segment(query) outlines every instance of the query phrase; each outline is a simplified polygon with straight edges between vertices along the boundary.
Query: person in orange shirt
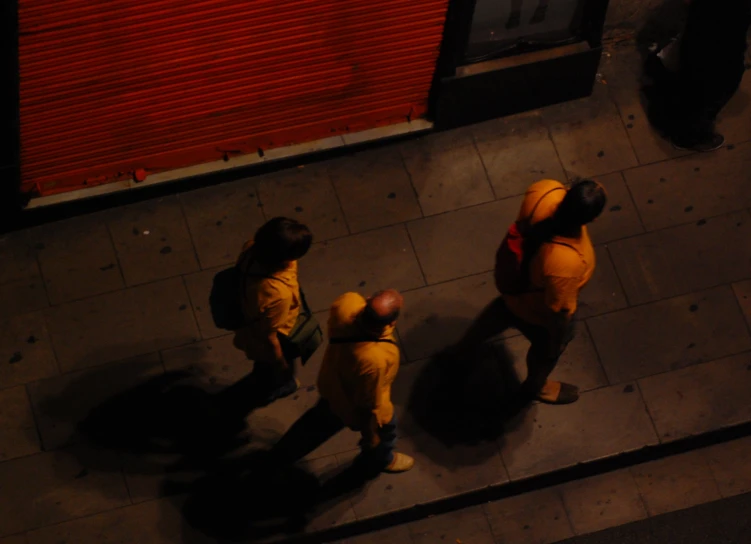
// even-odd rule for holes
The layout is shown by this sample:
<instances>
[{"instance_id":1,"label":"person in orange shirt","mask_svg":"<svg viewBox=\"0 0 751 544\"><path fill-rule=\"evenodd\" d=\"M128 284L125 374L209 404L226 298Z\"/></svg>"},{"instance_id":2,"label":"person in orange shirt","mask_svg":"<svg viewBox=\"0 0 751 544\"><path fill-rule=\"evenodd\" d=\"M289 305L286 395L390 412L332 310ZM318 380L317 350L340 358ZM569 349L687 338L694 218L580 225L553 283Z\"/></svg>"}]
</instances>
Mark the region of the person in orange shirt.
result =
<instances>
[{"instance_id":1,"label":"person in orange shirt","mask_svg":"<svg viewBox=\"0 0 751 544\"><path fill-rule=\"evenodd\" d=\"M240 255L237 264L244 277L242 284L241 303L246 325L235 333L234 345L244 351L249 359L254 361L253 373L270 391L266 403L290 395L298 389L299 383L295 377L295 363L289 353L285 353L283 340L294 328L301 311L302 302L298 277L298 260L306 254L311 246L313 237L309 229L295 220L276 216L258 229L252 241L246 242Z\"/></svg>"},{"instance_id":2,"label":"person in orange shirt","mask_svg":"<svg viewBox=\"0 0 751 544\"><path fill-rule=\"evenodd\" d=\"M548 378L574 334L574 318L577 308L579 291L588 283L595 269L595 252L586 226L600 215L606 203L606 194L602 185L590 180L575 182L569 190L557 180L543 180L530 186L525 195L515 226L521 236L521 261L518 271L502 265L503 243L497 255L495 277L501 296L485 310L455 348L457 353L467 354L474 351L482 342L511 326L519 330L532 342L527 357L528 375L521 388L521 401L534 399L551 404L564 404L576 401L579 396L578 388L573 385L550 380ZM514 289L503 288L520 280L521 286Z\"/></svg>"},{"instance_id":3,"label":"person in orange shirt","mask_svg":"<svg viewBox=\"0 0 751 544\"><path fill-rule=\"evenodd\" d=\"M403 297L396 290L384 290L366 299L359 294L350 292L339 297L332 305L328 324L329 344L325 352L317 383L320 396L319 402L299 419L272 449L272 455L276 462L293 462L303 457L341 430L346 427L361 433L361 452L355 463L368 473L379 472L399 473L409 470L415 463L411 457L394 451L396 439L396 420L391 399L391 387L399 369L400 353L394 337L395 324L403 304Z\"/></svg>"}]
</instances>

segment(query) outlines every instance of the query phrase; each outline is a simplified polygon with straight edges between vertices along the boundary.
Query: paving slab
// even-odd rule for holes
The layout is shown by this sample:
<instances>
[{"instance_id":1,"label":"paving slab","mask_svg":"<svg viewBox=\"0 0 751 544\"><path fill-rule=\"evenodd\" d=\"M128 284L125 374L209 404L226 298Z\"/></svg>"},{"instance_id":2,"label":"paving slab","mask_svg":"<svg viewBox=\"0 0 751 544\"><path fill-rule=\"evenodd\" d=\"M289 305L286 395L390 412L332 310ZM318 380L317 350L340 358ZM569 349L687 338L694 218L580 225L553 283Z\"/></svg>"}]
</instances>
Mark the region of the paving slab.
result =
<instances>
[{"instance_id":1,"label":"paving slab","mask_svg":"<svg viewBox=\"0 0 751 544\"><path fill-rule=\"evenodd\" d=\"M408 224L409 233L428 283L433 284L487 271L493 270L495 262L495 253L510 225L516 220L521 202L521 197L515 197L415 221Z\"/></svg>"},{"instance_id":2,"label":"paving slab","mask_svg":"<svg viewBox=\"0 0 751 544\"><path fill-rule=\"evenodd\" d=\"M202 338L205 339L210 339L229 334L228 331L216 327L211 312L210 297L214 276L219 272L227 267L226 265L219 267L205 270L184 276L185 285L189 295L194 315Z\"/></svg>"},{"instance_id":3,"label":"paving slab","mask_svg":"<svg viewBox=\"0 0 751 544\"><path fill-rule=\"evenodd\" d=\"M701 153L629 170L623 173L647 230L655 230L686 223L694 223L714 216L751 207L751 175L745 166L751 157L751 142L721 149L716 152L707 154Z\"/></svg>"},{"instance_id":4,"label":"paving slab","mask_svg":"<svg viewBox=\"0 0 751 544\"><path fill-rule=\"evenodd\" d=\"M0 319L0 388L23 384L55 375L59 372L45 319L42 311Z\"/></svg>"},{"instance_id":5,"label":"paving slab","mask_svg":"<svg viewBox=\"0 0 751 544\"><path fill-rule=\"evenodd\" d=\"M26 389L22 385L11 388L0 390L0 462L37 453L41 450L40 442Z\"/></svg>"},{"instance_id":6,"label":"paving slab","mask_svg":"<svg viewBox=\"0 0 751 544\"><path fill-rule=\"evenodd\" d=\"M641 464L630 468L650 516L654 516L721 499L720 494L706 458L701 450L697 450Z\"/></svg>"},{"instance_id":7,"label":"paving slab","mask_svg":"<svg viewBox=\"0 0 751 544\"><path fill-rule=\"evenodd\" d=\"M511 480L518 480L588 462L640 449L658 442L653 426L636 384L621 384L584 393L576 403L565 406L534 404L527 411L522 422L501 439L501 448L503 459Z\"/></svg>"},{"instance_id":8,"label":"paving slab","mask_svg":"<svg viewBox=\"0 0 751 544\"><path fill-rule=\"evenodd\" d=\"M614 384L633 380L738 353L751 349L751 338L732 291L728 285L716 288L591 318L587 322L609 381Z\"/></svg>"},{"instance_id":9,"label":"paving slab","mask_svg":"<svg viewBox=\"0 0 751 544\"><path fill-rule=\"evenodd\" d=\"M349 232L337 197L326 170L320 165L308 166L289 169L263 176L258 181L258 192L265 216L269 219L279 216L293 218L307 225L312 232L316 241L322 241L347 235Z\"/></svg>"},{"instance_id":10,"label":"paving slab","mask_svg":"<svg viewBox=\"0 0 751 544\"><path fill-rule=\"evenodd\" d=\"M733 284L733 289L735 293L742 311L751 330L751 280L746 281L740 282Z\"/></svg>"},{"instance_id":11,"label":"paving slab","mask_svg":"<svg viewBox=\"0 0 751 544\"><path fill-rule=\"evenodd\" d=\"M703 450L704 455L708 462L722 497L729 497L744 494L751 491L751 464L745 462L739 463L738 459L748 459L751 455L751 436L715 445Z\"/></svg>"},{"instance_id":12,"label":"paving slab","mask_svg":"<svg viewBox=\"0 0 751 544\"><path fill-rule=\"evenodd\" d=\"M578 301L577 318L583 319L626 308L628 304L622 287L608 250L606 246L595 246L596 266L593 276L585 288L580 292Z\"/></svg>"},{"instance_id":13,"label":"paving slab","mask_svg":"<svg viewBox=\"0 0 751 544\"><path fill-rule=\"evenodd\" d=\"M405 162L424 215L429 216L491 201L495 198L482 160L471 138L454 147L444 147L433 145L428 137L402 145L402 151Z\"/></svg>"},{"instance_id":14,"label":"paving slab","mask_svg":"<svg viewBox=\"0 0 751 544\"><path fill-rule=\"evenodd\" d=\"M376 531L336 542L335 544L413 544L412 536L405 524L392 527Z\"/></svg>"},{"instance_id":15,"label":"paving slab","mask_svg":"<svg viewBox=\"0 0 751 544\"><path fill-rule=\"evenodd\" d=\"M368 295L381 289L392 288L402 291L416 288L425 284L406 229L402 224L366 232L335 240L315 244L310 251L299 263L301 285L305 292L312 311L328 310L335 299L348 291L355 291Z\"/></svg>"},{"instance_id":16,"label":"paving slab","mask_svg":"<svg viewBox=\"0 0 751 544\"><path fill-rule=\"evenodd\" d=\"M64 542L77 543L110 541L115 537L118 544L169 544L180 542L191 544L208 544L216 541L203 535L188 525L182 518L180 510L181 504L172 498L139 504L33 531L28 534L28 544L58 544Z\"/></svg>"},{"instance_id":17,"label":"paving slab","mask_svg":"<svg viewBox=\"0 0 751 544\"><path fill-rule=\"evenodd\" d=\"M609 385L588 331L584 323L578 323L575 337L567 347L551 375L551 379L573 384L579 387L581 391L587 391ZM527 373L526 356L531 343L523 336L516 336L503 340L504 344L511 354L518 375L522 378L526 378Z\"/></svg>"},{"instance_id":18,"label":"paving slab","mask_svg":"<svg viewBox=\"0 0 751 544\"><path fill-rule=\"evenodd\" d=\"M77 434L77 425L84 420L91 410L110 398L133 387L149 378L164 373L158 353L100 367L66 374L38 381L28 385L29 394L45 451L52 451L73 443L80 438Z\"/></svg>"},{"instance_id":19,"label":"paving slab","mask_svg":"<svg viewBox=\"0 0 751 544\"><path fill-rule=\"evenodd\" d=\"M482 310L498 296L491 273L485 273L441 284L425 287L404 293L404 308L397 325L407 359L413 361L426 358L451 345L459 340Z\"/></svg>"},{"instance_id":20,"label":"paving slab","mask_svg":"<svg viewBox=\"0 0 751 544\"><path fill-rule=\"evenodd\" d=\"M687 154L685 151L676 150L671 143L659 135L650 124L646 114L644 100L640 94L643 70L643 61L635 43L626 42L607 51L601 62L600 71L613 99L618 107L622 120L639 163L648 164Z\"/></svg>"},{"instance_id":21,"label":"paving slab","mask_svg":"<svg viewBox=\"0 0 751 544\"><path fill-rule=\"evenodd\" d=\"M595 181L599 182L605 189L607 194L607 205L600 217L588 226L588 230L593 243L601 244L643 233L644 229L640 217L624 179L622 173L618 172L609 175L594 177Z\"/></svg>"},{"instance_id":22,"label":"paving slab","mask_svg":"<svg viewBox=\"0 0 751 544\"><path fill-rule=\"evenodd\" d=\"M244 179L238 181L183 193L179 197L182 204L201 267L205 269L233 263L245 242L253 237L256 231L265 221L261 205L258 199L257 185L255 180Z\"/></svg>"},{"instance_id":23,"label":"paving slab","mask_svg":"<svg viewBox=\"0 0 751 544\"><path fill-rule=\"evenodd\" d=\"M498 543L527 542L538 544L552 544L561 540L574 536L560 493L556 490L548 488L489 503L483 506L488 517L493 535Z\"/></svg>"},{"instance_id":24,"label":"paving slab","mask_svg":"<svg viewBox=\"0 0 751 544\"><path fill-rule=\"evenodd\" d=\"M633 305L653 301L748 278L751 273L751 217L745 211L733 213L616 242L609 244L609 250L629 301Z\"/></svg>"},{"instance_id":25,"label":"paving slab","mask_svg":"<svg viewBox=\"0 0 751 544\"><path fill-rule=\"evenodd\" d=\"M634 479L627 468L595 476L569 482L560 486L560 491L575 533L579 535L595 532L639 520L646 519L648 515Z\"/></svg>"},{"instance_id":26,"label":"paving slab","mask_svg":"<svg viewBox=\"0 0 751 544\"><path fill-rule=\"evenodd\" d=\"M126 284L133 285L154 281L193 272L200 269L184 214L180 202L176 196L171 196L111 210L108 214L108 224Z\"/></svg>"},{"instance_id":27,"label":"paving slab","mask_svg":"<svg viewBox=\"0 0 751 544\"><path fill-rule=\"evenodd\" d=\"M739 89L719 114L717 122L717 129L725 138L727 144L731 145L751 140L751 124L749 124L747 112L751 101L751 77L747 71L744 75Z\"/></svg>"},{"instance_id":28,"label":"paving slab","mask_svg":"<svg viewBox=\"0 0 751 544\"><path fill-rule=\"evenodd\" d=\"M106 224L106 214L98 213L43 225L32 230L30 234L31 242L36 250L50 303L59 304L117 290L124 287L124 282L110 234Z\"/></svg>"},{"instance_id":29,"label":"paving slab","mask_svg":"<svg viewBox=\"0 0 751 544\"><path fill-rule=\"evenodd\" d=\"M592 96L588 98L560 104L543 109L543 116L550 129L551 134L567 175L570 180L607 174L636 166L638 162L617 108L609 96L607 86L600 83L595 83Z\"/></svg>"},{"instance_id":30,"label":"paving slab","mask_svg":"<svg viewBox=\"0 0 751 544\"><path fill-rule=\"evenodd\" d=\"M640 387L661 440L667 442L746 422L751 421L751 408L748 402L748 389L751 384L751 355L746 353L639 380Z\"/></svg>"},{"instance_id":31,"label":"paving slab","mask_svg":"<svg viewBox=\"0 0 751 544\"><path fill-rule=\"evenodd\" d=\"M416 194L398 148L391 146L361 152L329 162L325 167L334 186L343 210L347 224L353 233L379 228L419 218L423 215Z\"/></svg>"},{"instance_id":32,"label":"paving slab","mask_svg":"<svg viewBox=\"0 0 751 544\"><path fill-rule=\"evenodd\" d=\"M548 130L539 112L532 112L484 122L472 127L478 149L496 197L500 199L524 194L529 185L543 179L565 180L566 176Z\"/></svg>"},{"instance_id":33,"label":"paving slab","mask_svg":"<svg viewBox=\"0 0 751 544\"><path fill-rule=\"evenodd\" d=\"M181 277L130 288L125 290L51 308L46 312L51 337L62 372L68 372L157 351L165 348L187 344L199 340L195 319L190 309L190 302Z\"/></svg>"},{"instance_id":34,"label":"paving slab","mask_svg":"<svg viewBox=\"0 0 751 544\"><path fill-rule=\"evenodd\" d=\"M496 544L490 526L482 507L478 506L427 518L409 525L414 544L432 544L438 542L461 542L470 544Z\"/></svg>"},{"instance_id":35,"label":"paving slab","mask_svg":"<svg viewBox=\"0 0 751 544\"><path fill-rule=\"evenodd\" d=\"M8 317L41 309L48 305L47 297L36 257L36 253L30 241L29 231L19 231L3 235L0 239L0 260L3 264L0 276L0 318Z\"/></svg>"},{"instance_id":36,"label":"paving slab","mask_svg":"<svg viewBox=\"0 0 751 544\"><path fill-rule=\"evenodd\" d=\"M85 461L71 451L62 451L28 456L0 463L0 488L4 489L0 497L0 511L4 512L0 519L0 535L4 536L51 525L124 506L130 503L122 474L119 470L106 471L90 470ZM117 468L118 460L112 460L113 468Z\"/></svg>"},{"instance_id":37,"label":"paving slab","mask_svg":"<svg viewBox=\"0 0 751 544\"><path fill-rule=\"evenodd\" d=\"M234 334L230 334L219 337L165 350L161 353L165 369L169 372L178 371L187 371L203 381L207 385L219 387L231 385L250 373L253 368L253 362L247 359L244 352L240 350L233 345Z\"/></svg>"}]
</instances>

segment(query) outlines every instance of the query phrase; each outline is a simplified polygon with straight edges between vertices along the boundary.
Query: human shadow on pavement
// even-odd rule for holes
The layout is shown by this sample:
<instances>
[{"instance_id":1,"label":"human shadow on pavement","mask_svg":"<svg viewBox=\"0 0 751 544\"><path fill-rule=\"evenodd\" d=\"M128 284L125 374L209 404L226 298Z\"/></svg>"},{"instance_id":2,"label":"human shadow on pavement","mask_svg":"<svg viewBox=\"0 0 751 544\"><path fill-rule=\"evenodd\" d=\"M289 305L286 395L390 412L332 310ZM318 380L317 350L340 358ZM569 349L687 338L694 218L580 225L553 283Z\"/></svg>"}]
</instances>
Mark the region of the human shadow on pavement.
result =
<instances>
[{"instance_id":1,"label":"human shadow on pavement","mask_svg":"<svg viewBox=\"0 0 751 544\"><path fill-rule=\"evenodd\" d=\"M87 372L45 402L43 409L62 426L75 425L75 432L64 446L65 456L73 456L86 472L125 472L129 491L134 500L141 501L166 496L184 495L180 501L173 501L182 512L185 536L197 531L211 538L253 541L280 534L297 534L311 527L324 528L319 520L327 515L337 520L352 510L346 495L360 488L371 477L352 467L339 468L336 462L325 464L315 461L280 464L266 451L257 449L268 444L269 436L264 433L260 440L248 428L246 417L261 405L262 389L252 374L225 388L213 387L187 370L163 373L152 366L142 368L137 377L115 393L98 396L85 418L79 406L65 410L106 382L122 378L117 369L104 367ZM303 449L309 436L299 436Z\"/></svg>"},{"instance_id":2,"label":"human shadow on pavement","mask_svg":"<svg viewBox=\"0 0 751 544\"><path fill-rule=\"evenodd\" d=\"M445 348L430 358L416 378L408 400L406 409L419 428L449 447L462 444L473 445L481 442L501 439L505 432L517 428L523 419L525 407L517 402L521 382L514 367L514 359L501 337L504 332L511 329L499 316L499 298L490 303L470 324L453 319L455 327L467 330L459 343ZM468 351L458 348L465 343L476 347Z\"/></svg>"}]
</instances>

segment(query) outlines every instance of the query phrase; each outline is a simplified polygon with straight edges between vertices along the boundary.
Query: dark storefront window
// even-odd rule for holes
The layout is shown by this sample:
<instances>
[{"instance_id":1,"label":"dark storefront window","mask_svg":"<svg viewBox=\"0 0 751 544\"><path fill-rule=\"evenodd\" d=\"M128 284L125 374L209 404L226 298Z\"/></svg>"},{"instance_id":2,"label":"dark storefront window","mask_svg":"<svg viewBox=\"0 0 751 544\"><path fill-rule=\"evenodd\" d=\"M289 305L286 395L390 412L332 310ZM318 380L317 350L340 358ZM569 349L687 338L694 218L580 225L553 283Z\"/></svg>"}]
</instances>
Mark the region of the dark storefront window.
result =
<instances>
[{"instance_id":1,"label":"dark storefront window","mask_svg":"<svg viewBox=\"0 0 751 544\"><path fill-rule=\"evenodd\" d=\"M584 0L476 0L464 62L475 63L511 54L570 43L579 40L579 30L581 25Z\"/></svg>"}]
</instances>

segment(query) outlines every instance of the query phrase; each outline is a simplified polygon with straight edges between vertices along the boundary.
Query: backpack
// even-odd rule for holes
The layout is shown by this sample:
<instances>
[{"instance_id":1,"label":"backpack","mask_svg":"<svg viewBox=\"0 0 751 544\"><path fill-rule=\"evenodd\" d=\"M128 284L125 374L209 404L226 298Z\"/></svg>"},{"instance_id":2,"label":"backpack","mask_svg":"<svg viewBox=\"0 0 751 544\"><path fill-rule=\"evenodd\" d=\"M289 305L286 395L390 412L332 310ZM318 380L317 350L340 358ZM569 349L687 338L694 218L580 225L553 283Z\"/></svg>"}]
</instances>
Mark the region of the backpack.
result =
<instances>
[{"instance_id":1,"label":"backpack","mask_svg":"<svg viewBox=\"0 0 751 544\"><path fill-rule=\"evenodd\" d=\"M242 271L236 266L232 266L217 273L214 277L209 298L209 303L214 324L217 328L232 331L239 329L246 323L241 304L241 293L243 277Z\"/></svg>"},{"instance_id":2,"label":"backpack","mask_svg":"<svg viewBox=\"0 0 751 544\"><path fill-rule=\"evenodd\" d=\"M529 278L523 275L522 270L524 238L518 223L513 223L501 243L496 253L494 274L496 287L500 293L513 295L526 292L529 285Z\"/></svg>"}]
</instances>

